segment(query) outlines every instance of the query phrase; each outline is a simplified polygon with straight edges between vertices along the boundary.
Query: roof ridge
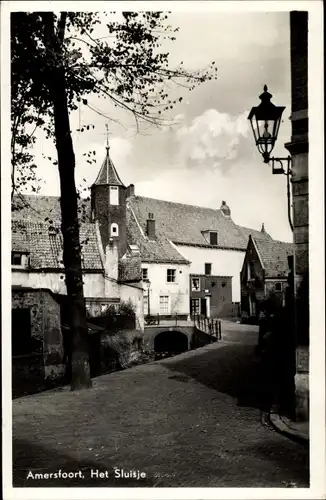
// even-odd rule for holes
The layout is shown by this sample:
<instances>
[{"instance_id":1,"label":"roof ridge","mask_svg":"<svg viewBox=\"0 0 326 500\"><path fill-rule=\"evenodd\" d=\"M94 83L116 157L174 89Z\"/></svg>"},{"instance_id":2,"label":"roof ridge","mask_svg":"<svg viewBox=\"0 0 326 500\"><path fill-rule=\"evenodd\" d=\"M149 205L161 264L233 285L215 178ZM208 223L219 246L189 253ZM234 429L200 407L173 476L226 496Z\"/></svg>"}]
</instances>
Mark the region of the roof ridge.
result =
<instances>
[{"instance_id":1,"label":"roof ridge","mask_svg":"<svg viewBox=\"0 0 326 500\"><path fill-rule=\"evenodd\" d=\"M286 245L294 245L294 243L292 242L287 242L280 240L276 240L272 238L268 239L262 237L262 238L257 237L259 236L251 236L255 239L264 242L269 243L276 243Z\"/></svg>"},{"instance_id":2,"label":"roof ridge","mask_svg":"<svg viewBox=\"0 0 326 500\"><path fill-rule=\"evenodd\" d=\"M148 197L144 196L137 195L131 198L134 199L144 199L157 201L181 206L190 207L198 209L210 210L210 211L222 213L220 209L215 209L210 207L206 207L197 205L183 203L155 198Z\"/></svg>"}]
</instances>

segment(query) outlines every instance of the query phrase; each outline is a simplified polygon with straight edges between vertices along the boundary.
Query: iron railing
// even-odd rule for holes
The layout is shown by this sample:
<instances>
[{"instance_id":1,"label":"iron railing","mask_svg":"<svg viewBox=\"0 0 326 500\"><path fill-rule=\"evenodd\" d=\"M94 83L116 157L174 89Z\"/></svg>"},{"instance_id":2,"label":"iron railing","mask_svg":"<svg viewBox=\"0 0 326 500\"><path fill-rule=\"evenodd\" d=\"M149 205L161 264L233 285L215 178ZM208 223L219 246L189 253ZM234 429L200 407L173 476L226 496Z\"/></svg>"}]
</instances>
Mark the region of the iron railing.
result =
<instances>
[{"instance_id":1,"label":"iron railing","mask_svg":"<svg viewBox=\"0 0 326 500\"><path fill-rule=\"evenodd\" d=\"M205 333L215 337L219 340L221 340L222 336L221 327L221 321L220 319L208 318L204 316L200 315L194 315L193 318L194 326Z\"/></svg>"}]
</instances>

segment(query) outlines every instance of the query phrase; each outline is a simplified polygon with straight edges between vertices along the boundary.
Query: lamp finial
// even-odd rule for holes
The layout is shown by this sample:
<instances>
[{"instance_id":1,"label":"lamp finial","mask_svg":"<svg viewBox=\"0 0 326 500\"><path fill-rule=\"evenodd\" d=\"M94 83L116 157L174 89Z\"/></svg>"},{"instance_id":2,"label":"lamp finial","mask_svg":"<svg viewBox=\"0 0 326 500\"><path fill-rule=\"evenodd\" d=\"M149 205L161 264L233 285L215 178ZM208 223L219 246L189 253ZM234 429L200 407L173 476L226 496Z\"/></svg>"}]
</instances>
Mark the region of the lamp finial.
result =
<instances>
[{"instance_id":1,"label":"lamp finial","mask_svg":"<svg viewBox=\"0 0 326 500\"><path fill-rule=\"evenodd\" d=\"M266 84L265 84L263 89L266 93L268 89L268 88Z\"/></svg>"}]
</instances>

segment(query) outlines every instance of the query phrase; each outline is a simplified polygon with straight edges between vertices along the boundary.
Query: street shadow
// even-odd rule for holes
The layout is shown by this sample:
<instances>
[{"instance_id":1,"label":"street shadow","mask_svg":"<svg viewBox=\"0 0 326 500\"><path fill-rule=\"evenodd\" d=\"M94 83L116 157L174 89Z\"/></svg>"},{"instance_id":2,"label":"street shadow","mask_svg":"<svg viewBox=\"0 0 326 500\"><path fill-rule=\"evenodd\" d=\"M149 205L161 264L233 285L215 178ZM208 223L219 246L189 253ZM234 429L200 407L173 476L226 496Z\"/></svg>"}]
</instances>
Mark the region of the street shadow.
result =
<instances>
[{"instance_id":1,"label":"street shadow","mask_svg":"<svg viewBox=\"0 0 326 500\"><path fill-rule=\"evenodd\" d=\"M154 487L154 480L148 477L136 479L130 478L116 478L114 472L114 468L118 465L110 461L91 461L77 460L66 454L59 453L51 449L35 444L30 441L13 438L13 487L31 487L35 488L58 487L75 487L79 488L88 487L106 487L110 488L129 487ZM36 474L43 474L58 473L59 470L61 473L69 473L81 471L83 477L69 478L63 478L56 477L40 479ZM104 477L96 477L96 471L104 473L107 471L108 478ZM124 467L125 472L131 470Z\"/></svg>"},{"instance_id":2,"label":"street shadow","mask_svg":"<svg viewBox=\"0 0 326 500\"><path fill-rule=\"evenodd\" d=\"M310 483L309 456L309 451L308 447L299 447L292 441L285 438L282 453L280 453L280 448L279 443L277 443L272 440L266 440L264 443L256 444L250 447L246 446L246 453L249 452L256 456L260 456L263 460L267 459L274 462L276 467L284 471L289 470L292 484L281 485L287 487L296 487L296 484L300 484L300 488L305 482L305 487L309 487Z\"/></svg>"},{"instance_id":3,"label":"street shadow","mask_svg":"<svg viewBox=\"0 0 326 500\"><path fill-rule=\"evenodd\" d=\"M227 394L237 399L237 405L260 408L263 395L263 383L260 372L260 359L255 355L253 345L248 345L234 344L203 352L195 356L186 358L176 358L161 362L166 368L188 376L208 387L212 388L219 392Z\"/></svg>"}]
</instances>

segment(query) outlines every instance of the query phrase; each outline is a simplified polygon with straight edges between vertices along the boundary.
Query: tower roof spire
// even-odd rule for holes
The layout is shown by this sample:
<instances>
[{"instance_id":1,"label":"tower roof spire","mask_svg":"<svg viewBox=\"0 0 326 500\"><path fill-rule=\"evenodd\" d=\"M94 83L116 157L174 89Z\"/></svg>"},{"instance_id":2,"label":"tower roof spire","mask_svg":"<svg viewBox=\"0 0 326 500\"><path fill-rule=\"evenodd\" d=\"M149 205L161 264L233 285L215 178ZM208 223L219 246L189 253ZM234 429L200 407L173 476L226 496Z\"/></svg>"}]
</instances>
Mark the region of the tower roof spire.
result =
<instances>
[{"instance_id":1,"label":"tower roof spire","mask_svg":"<svg viewBox=\"0 0 326 500\"><path fill-rule=\"evenodd\" d=\"M109 143L109 128L107 122L105 126L106 127L107 135L107 139L106 146L107 152L110 148Z\"/></svg>"},{"instance_id":2,"label":"tower roof spire","mask_svg":"<svg viewBox=\"0 0 326 500\"><path fill-rule=\"evenodd\" d=\"M110 157L109 150L110 150L109 141L109 136L108 125L106 124L107 133L106 148L106 155L98 174L96 179L93 185L107 185L124 186Z\"/></svg>"}]
</instances>

